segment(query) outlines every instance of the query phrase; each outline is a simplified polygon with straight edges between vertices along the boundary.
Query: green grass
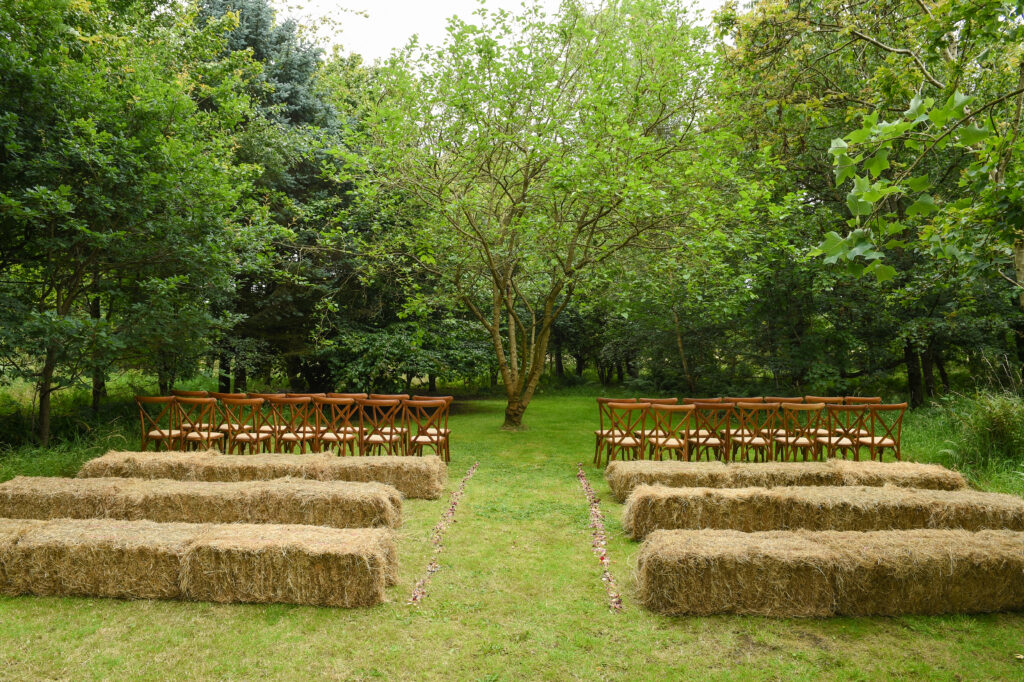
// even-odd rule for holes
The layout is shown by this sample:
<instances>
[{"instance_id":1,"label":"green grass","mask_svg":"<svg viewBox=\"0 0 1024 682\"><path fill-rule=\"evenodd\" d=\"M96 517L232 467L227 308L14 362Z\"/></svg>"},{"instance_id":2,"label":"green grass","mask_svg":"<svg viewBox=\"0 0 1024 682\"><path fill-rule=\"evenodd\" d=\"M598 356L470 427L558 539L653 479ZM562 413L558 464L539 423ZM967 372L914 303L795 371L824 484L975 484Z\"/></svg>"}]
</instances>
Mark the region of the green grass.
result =
<instances>
[{"instance_id":1,"label":"green grass","mask_svg":"<svg viewBox=\"0 0 1024 682\"><path fill-rule=\"evenodd\" d=\"M602 475L590 465L595 408L591 397L538 397L525 416L530 431L511 433L498 431L503 405L497 401L463 402L452 421L454 436L449 488L454 488L473 461L481 462L448 532L441 564L420 607L406 605L413 583L422 575L430 554L429 533L448 501L407 500L400 536L400 584L389 589L387 605L352 611L304 607L21 597L0 599L0 678L211 678L468 679L472 680L598 678L621 679L870 679L874 678L1007 679L1024 677L1024 665L1013 656L1024 651L1024 615L808 620L777 620L749 617L667 618L645 612L632 597L636 545L621 534L621 505L614 503ZM622 614L609 613L597 561L591 552L586 503L575 477L575 462L584 461L606 515L614 574L626 601ZM49 455L24 451L0 459L3 478L18 473L71 473L85 454L70 446ZM907 428L908 455L923 457L935 438L912 419Z\"/></svg>"}]
</instances>

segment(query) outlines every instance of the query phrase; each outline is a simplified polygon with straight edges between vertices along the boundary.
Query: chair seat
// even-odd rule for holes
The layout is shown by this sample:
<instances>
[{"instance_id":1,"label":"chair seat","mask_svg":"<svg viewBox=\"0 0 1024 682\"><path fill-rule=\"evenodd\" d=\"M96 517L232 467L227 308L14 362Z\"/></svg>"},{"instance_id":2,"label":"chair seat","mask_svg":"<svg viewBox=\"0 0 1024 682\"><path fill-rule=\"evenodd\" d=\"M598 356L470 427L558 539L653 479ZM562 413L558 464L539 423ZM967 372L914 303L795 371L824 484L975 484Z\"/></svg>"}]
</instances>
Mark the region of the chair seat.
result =
<instances>
[{"instance_id":1,"label":"chair seat","mask_svg":"<svg viewBox=\"0 0 1024 682\"><path fill-rule=\"evenodd\" d=\"M840 428L839 430L846 434L847 436L862 437L871 437L871 432L865 429L861 429L855 428L844 429Z\"/></svg>"},{"instance_id":2,"label":"chair seat","mask_svg":"<svg viewBox=\"0 0 1024 682\"><path fill-rule=\"evenodd\" d=\"M601 437L622 435L626 432L620 430L612 429L608 429L604 430L595 430L595 436Z\"/></svg>"},{"instance_id":3,"label":"chair seat","mask_svg":"<svg viewBox=\"0 0 1024 682\"><path fill-rule=\"evenodd\" d=\"M440 433L444 435L449 435L451 430L446 428L442 429L438 429L433 427L429 427L424 432L428 434L433 434Z\"/></svg>"},{"instance_id":4,"label":"chair seat","mask_svg":"<svg viewBox=\"0 0 1024 682\"><path fill-rule=\"evenodd\" d=\"M685 442L683 439L672 437L655 437L652 442L658 447L674 449L675 448L681 448L685 446Z\"/></svg>"},{"instance_id":5,"label":"chair seat","mask_svg":"<svg viewBox=\"0 0 1024 682\"><path fill-rule=\"evenodd\" d=\"M404 427L390 427L386 426L378 429L379 432L386 433L394 433L403 434L408 432L408 428Z\"/></svg>"},{"instance_id":6,"label":"chair seat","mask_svg":"<svg viewBox=\"0 0 1024 682\"><path fill-rule=\"evenodd\" d=\"M443 443L447 436L447 434L423 434L415 436L411 441L416 444L438 444Z\"/></svg>"},{"instance_id":7,"label":"chair seat","mask_svg":"<svg viewBox=\"0 0 1024 682\"><path fill-rule=\"evenodd\" d=\"M273 434L279 433L283 433L288 431L288 427L284 426L264 425L259 428L261 432Z\"/></svg>"},{"instance_id":8,"label":"chair seat","mask_svg":"<svg viewBox=\"0 0 1024 682\"><path fill-rule=\"evenodd\" d=\"M346 442L354 440L356 437L355 433L327 432L320 435L320 440L331 442Z\"/></svg>"},{"instance_id":9,"label":"chair seat","mask_svg":"<svg viewBox=\"0 0 1024 682\"><path fill-rule=\"evenodd\" d=\"M613 437L605 437L605 441L613 446L630 447L636 447L641 444L641 440L632 436L618 435Z\"/></svg>"},{"instance_id":10,"label":"chair seat","mask_svg":"<svg viewBox=\"0 0 1024 682\"><path fill-rule=\"evenodd\" d=\"M812 441L807 438L798 436L776 436L775 441L786 444L804 447L808 447L812 445Z\"/></svg>"},{"instance_id":11,"label":"chair seat","mask_svg":"<svg viewBox=\"0 0 1024 682\"><path fill-rule=\"evenodd\" d=\"M219 425L217 430L222 431L251 431L253 427L249 424L225 423Z\"/></svg>"},{"instance_id":12,"label":"chair seat","mask_svg":"<svg viewBox=\"0 0 1024 682\"><path fill-rule=\"evenodd\" d=\"M217 440L225 437L225 433L218 431L191 431L185 434L185 440Z\"/></svg>"},{"instance_id":13,"label":"chair seat","mask_svg":"<svg viewBox=\"0 0 1024 682\"><path fill-rule=\"evenodd\" d=\"M647 429L643 430L640 430L635 433L639 436L646 438L652 438L663 437L667 435L666 431L659 429Z\"/></svg>"},{"instance_id":14,"label":"chair seat","mask_svg":"<svg viewBox=\"0 0 1024 682\"><path fill-rule=\"evenodd\" d=\"M281 433L277 435L278 440L293 442L303 441L312 439L316 437L316 434L309 432L300 432L297 433L293 432Z\"/></svg>"},{"instance_id":15,"label":"chair seat","mask_svg":"<svg viewBox=\"0 0 1024 682\"><path fill-rule=\"evenodd\" d=\"M854 444L852 440L844 436L826 436L824 437L820 436L816 438L816 442L841 447L852 447Z\"/></svg>"},{"instance_id":16,"label":"chair seat","mask_svg":"<svg viewBox=\"0 0 1024 682\"><path fill-rule=\"evenodd\" d=\"M821 428L811 429L812 434L818 437L827 437L832 435L832 433L829 429Z\"/></svg>"},{"instance_id":17,"label":"chair seat","mask_svg":"<svg viewBox=\"0 0 1024 682\"><path fill-rule=\"evenodd\" d=\"M893 439L885 437L858 437L858 442L864 445L886 447L895 447L895 442Z\"/></svg>"},{"instance_id":18,"label":"chair seat","mask_svg":"<svg viewBox=\"0 0 1024 682\"><path fill-rule=\"evenodd\" d=\"M722 445L724 441L720 438L711 436L702 436L700 437L689 437L688 442L696 444L700 446L708 446L717 447Z\"/></svg>"},{"instance_id":19,"label":"chair seat","mask_svg":"<svg viewBox=\"0 0 1024 682\"><path fill-rule=\"evenodd\" d=\"M762 447L766 446L768 441L763 436L755 436L744 435L733 439L744 445L755 447Z\"/></svg>"},{"instance_id":20,"label":"chair seat","mask_svg":"<svg viewBox=\"0 0 1024 682\"><path fill-rule=\"evenodd\" d=\"M253 432L249 431L250 432L242 432L236 433L231 440L238 442L257 442L269 439L272 434L266 433Z\"/></svg>"},{"instance_id":21,"label":"chair seat","mask_svg":"<svg viewBox=\"0 0 1024 682\"><path fill-rule=\"evenodd\" d=\"M365 442L369 444L388 444L390 443L399 442L401 437L400 434L394 434L375 432L365 438Z\"/></svg>"},{"instance_id":22,"label":"chair seat","mask_svg":"<svg viewBox=\"0 0 1024 682\"><path fill-rule=\"evenodd\" d=\"M178 429L171 429L167 430L157 429L156 430L152 430L147 433L147 437L151 439L180 438L183 432Z\"/></svg>"},{"instance_id":23,"label":"chair seat","mask_svg":"<svg viewBox=\"0 0 1024 682\"><path fill-rule=\"evenodd\" d=\"M328 430L327 427L301 427L297 430L302 433L306 433L315 434L322 433Z\"/></svg>"}]
</instances>

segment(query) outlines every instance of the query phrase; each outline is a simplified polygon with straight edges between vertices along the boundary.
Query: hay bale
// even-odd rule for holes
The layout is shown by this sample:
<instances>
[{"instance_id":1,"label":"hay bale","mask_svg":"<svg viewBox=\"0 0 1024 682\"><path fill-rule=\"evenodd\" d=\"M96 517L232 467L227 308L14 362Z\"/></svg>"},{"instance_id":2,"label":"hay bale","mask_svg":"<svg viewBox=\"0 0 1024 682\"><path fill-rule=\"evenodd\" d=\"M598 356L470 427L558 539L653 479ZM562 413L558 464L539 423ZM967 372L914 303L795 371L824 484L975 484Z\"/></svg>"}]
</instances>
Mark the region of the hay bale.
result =
<instances>
[{"instance_id":1,"label":"hay bale","mask_svg":"<svg viewBox=\"0 0 1024 682\"><path fill-rule=\"evenodd\" d=\"M639 553L637 571L639 601L651 610L666 614L708 615L722 613L751 614L774 616L819 617L833 615L835 611L832 585L828 577L831 558L828 549L794 532L748 534L735 531L656 531L648 536Z\"/></svg>"},{"instance_id":2,"label":"hay bale","mask_svg":"<svg viewBox=\"0 0 1024 682\"><path fill-rule=\"evenodd\" d=\"M894 486L787 487L769 488L673 488L662 486L638 486L630 496L623 515L623 528L631 538L640 539L658 529L728 529L748 532L799 529L813 530L860 531L929 528L976 530L991 529L1024 530L1024 500L1016 496L967 490L937 490L911 489Z\"/></svg>"},{"instance_id":3,"label":"hay bale","mask_svg":"<svg viewBox=\"0 0 1024 682\"><path fill-rule=\"evenodd\" d=\"M892 485L924 489L955 490L967 487L966 481L960 474L938 465L907 462L882 463L873 461L859 462L833 459L823 462L805 462L731 463L726 465L721 462L621 461L610 463L606 470L606 477L617 500L621 502L626 500L633 488L642 484L678 487L735 488L752 487L813 486L873 486Z\"/></svg>"},{"instance_id":4,"label":"hay bale","mask_svg":"<svg viewBox=\"0 0 1024 682\"><path fill-rule=\"evenodd\" d=\"M13 562L13 549L19 540L27 531L44 523L44 521L0 518L0 595L13 595L18 593L9 580L7 570L8 564Z\"/></svg>"},{"instance_id":5,"label":"hay bale","mask_svg":"<svg viewBox=\"0 0 1024 682\"><path fill-rule=\"evenodd\" d=\"M392 485L408 498L438 499L443 491L447 478L447 466L438 456L410 457L393 456L371 457L339 457L327 454L292 455L288 454L224 455L209 451L201 453L136 453L112 452L85 463L77 476L82 477L110 476L227 482L265 480L284 477L359 482L376 482Z\"/></svg>"},{"instance_id":6,"label":"hay bale","mask_svg":"<svg viewBox=\"0 0 1024 682\"><path fill-rule=\"evenodd\" d=\"M728 487L731 481L729 471L724 463L716 461L701 462L649 461L642 460L630 461L617 460L609 463L605 471L605 477L617 501L624 502L635 487L644 484L658 484L679 487Z\"/></svg>"},{"instance_id":7,"label":"hay bale","mask_svg":"<svg viewBox=\"0 0 1024 682\"><path fill-rule=\"evenodd\" d=\"M924 530L872 531L777 531L758 533L731 531L657 531L648 536L640 552L637 577L639 598L644 605L658 613L707 615L717 613L757 614L778 617L968 613L1024 609L1024 534L1011 531Z\"/></svg>"},{"instance_id":8,"label":"hay bale","mask_svg":"<svg viewBox=\"0 0 1024 682\"><path fill-rule=\"evenodd\" d=\"M0 485L0 516L15 518L108 518L198 523L256 523L301 524L341 528L386 526L396 528L401 522L401 493L385 484L287 479L233 483L224 483L126 478L65 478L19 477Z\"/></svg>"},{"instance_id":9,"label":"hay bale","mask_svg":"<svg viewBox=\"0 0 1024 682\"><path fill-rule=\"evenodd\" d=\"M61 519L42 523L25 531L10 552L11 559L7 564L8 581L15 592L39 595L71 595L96 597L180 599L179 574L182 561L191 544L203 533L205 527L193 524L164 524L146 521L94 520Z\"/></svg>"},{"instance_id":10,"label":"hay bale","mask_svg":"<svg viewBox=\"0 0 1024 682\"><path fill-rule=\"evenodd\" d=\"M911 488L946 490L966 489L968 485L966 479L958 472L950 470L940 465L905 462L851 461L834 459L829 461L842 478L841 485L854 485L869 486L894 485Z\"/></svg>"},{"instance_id":11,"label":"hay bale","mask_svg":"<svg viewBox=\"0 0 1024 682\"><path fill-rule=\"evenodd\" d=\"M394 538L390 531L378 529L333 529L288 525L241 525L213 527L194 544L182 567L181 583L184 594L190 599L219 602L287 603L348 607L367 606L384 601L386 583L394 580L395 562Z\"/></svg>"}]
</instances>

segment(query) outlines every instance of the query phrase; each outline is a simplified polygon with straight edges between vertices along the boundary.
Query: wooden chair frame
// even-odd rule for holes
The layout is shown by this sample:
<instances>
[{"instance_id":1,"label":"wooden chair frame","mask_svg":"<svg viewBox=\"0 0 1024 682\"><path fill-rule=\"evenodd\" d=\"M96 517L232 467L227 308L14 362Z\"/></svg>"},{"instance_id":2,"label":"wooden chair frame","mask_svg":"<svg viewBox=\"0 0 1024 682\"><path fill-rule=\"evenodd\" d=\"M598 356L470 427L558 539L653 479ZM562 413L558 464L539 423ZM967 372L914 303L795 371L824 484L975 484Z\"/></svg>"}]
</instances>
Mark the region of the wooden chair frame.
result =
<instances>
[{"instance_id":1,"label":"wooden chair frame","mask_svg":"<svg viewBox=\"0 0 1024 682\"><path fill-rule=\"evenodd\" d=\"M814 396L806 395L802 397L804 403L822 403L826 405L843 405L845 398L841 396Z\"/></svg>"},{"instance_id":2,"label":"wooden chair frame","mask_svg":"<svg viewBox=\"0 0 1024 682\"><path fill-rule=\"evenodd\" d=\"M243 454L247 445L251 455L267 448L272 435L262 429L264 418L262 407L265 401L261 398L222 398L221 402L225 424L221 427L227 434L227 441L226 452L231 453Z\"/></svg>"},{"instance_id":3,"label":"wooden chair frame","mask_svg":"<svg viewBox=\"0 0 1024 682\"><path fill-rule=\"evenodd\" d=\"M690 425L693 413L697 407L693 405L664 405L652 404L647 412L653 421L650 431L656 434L647 440L647 449L649 449L651 459L661 461L666 450L675 453L676 459L689 460L689 447Z\"/></svg>"},{"instance_id":4,"label":"wooden chair frame","mask_svg":"<svg viewBox=\"0 0 1024 682\"><path fill-rule=\"evenodd\" d=\"M266 400L270 411L270 418L275 446L275 451L284 452L286 447L289 453L293 452L297 444L301 453L305 453L306 444L316 442L318 434L315 423L311 423L312 409L312 399L308 397L273 397Z\"/></svg>"},{"instance_id":5,"label":"wooden chair frame","mask_svg":"<svg viewBox=\"0 0 1024 682\"><path fill-rule=\"evenodd\" d=\"M401 420L406 413L400 400L377 399L368 398L357 401L360 407L359 416L360 420L359 449L360 454L365 455L372 454L373 450L384 451L388 454L395 455L403 454L403 450L406 439L403 434L395 430L396 418Z\"/></svg>"},{"instance_id":6,"label":"wooden chair frame","mask_svg":"<svg viewBox=\"0 0 1024 682\"><path fill-rule=\"evenodd\" d=\"M707 453L710 460L711 453L715 453L715 458L729 462L729 451L728 444L730 439L731 425L734 409L734 403L714 402L716 403L695 403L694 420L695 429L690 432L689 442L690 454L695 452L698 462L703 453Z\"/></svg>"},{"instance_id":7,"label":"wooden chair frame","mask_svg":"<svg viewBox=\"0 0 1024 682\"><path fill-rule=\"evenodd\" d=\"M879 397L844 396L844 404L849 405L862 405L881 404L883 400Z\"/></svg>"},{"instance_id":8,"label":"wooden chair frame","mask_svg":"<svg viewBox=\"0 0 1024 682\"><path fill-rule=\"evenodd\" d=\"M408 417L409 431L410 454L422 456L424 447L432 447L436 453L446 462L450 462L450 451L449 447L450 433L448 426L448 418L450 402L442 399L434 400L417 399L419 400L407 400L405 406Z\"/></svg>"},{"instance_id":9,"label":"wooden chair frame","mask_svg":"<svg viewBox=\"0 0 1024 682\"><path fill-rule=\"evenodd\" d=\"M732 462L737 460L736 453L742 453L742 461L750 461L749 456L753 452L754 461L769 461L773 459L773 441L777 427L779 403L734 403L734 414L738 420L739 428L735 433L730 433L729 444Z\"/></svg>"},{"instance_id":10,"label":"wooden chair frame","mask_svg":"<svg viewBox=\"0 0 1024 682\"><path fill-rule=\"evenodd\" d=\"M856 442L868 448L871 459L875 461L877 453L880 462L886 449L892 449L897 462L901 460L901 437L903 417L908 406L906 402L897 404L869 404L869 429L872 435L867 437L859 437Z\"/></svg>"},{"instance_id":11,"label":"wooden chair frame","mask_svg":"<svg viewBox=\"0 0 1024 682\"><path fill-rule=\"evenodd\" d=\"M859 453L860 447L856 440L857 434L866 433L865 422L869 408L865 405L848 405L826 404L826 412L829 435L820 435L815 439L818 445L819 455L823 449L827 451L827 458L835 458L837 450L840 454L852 452L854 461L859 460Z\"/></svg>"},{"instance_id":12,"label":"wooden chair frame","mask_svg":"<svg viewBox=\"0 0 1024 682\"><path fill-rule=\"evenodd\" d=\"M161 442L165 442L168 452L174 448L176 442L181 449L183 435L174 396L136 396L135 400L140 412L141 432L141 450L146 451L151 440L155 445L154 449L158 451ZM162 405L155 417L146 409L145 405Z\"/></svg>"},{"instance_id":13,"label":"wooden chair frame","mask_svg":"<svg viewBox=\"0 0 1024 682\"><path fill-rule=\"evenodd\" d=\"M316 429L315 448L323 453L325 444L329 447L337 446L340 455L345 455L346 448L351 456L355 456L359 432L358 427L353 424L353 419L358 417L359 406L353 398L312 397Z\"/></svg>"},{"instance_id":14,"label":"wooden chair frame","mask_svg":"<svg viewBox=\"0 0 1024 682\"><path fill-rule=\"evenodd\" d=\"M821 424L821 420L825 407L824 403L783 403L780 407L780 412L782 419L782 425L785 435L775 435L774 440L777 455L781 453L780 461L795 461L797 452L803 451L804 462L808 460L808 452L813 460L821 455L816 442Z\"/></svg>"},{"instance_id":15,"label":"wooden chair frame","mask_svg":"<svg viewBox=\"0 0 1024 682\"><path fill-rule=\"evenodd\" d=\"M805 402L802 396L781 397L777 396L764 396L764 402L768 402L782 404L801 404Z\"/></svg>"},{"instance_id":16,"label":"wooden chair frame","mask_svg":"<svg viewBox=\"0 0 1024 682\"><path fill-rule=\"evenodd\" d=\"M616 454L631 451L633 455L632 459L641 459L643 455L643 439L637 434L646 430L646 422L648 415L649 403L634 402L616 402L606 403L610 425L609 433L604 437L604 446L607 456L607 463L615 458Z\"/></svg>"},{"instance_id":17,"label":"wooden chair frame","mask_svg":"<svg viewBox=\"0 0 1024 682\"><path fill-rule=\"evenodd\" d=\"M604 439L606 435L611 435L610 429L605 427L610 425L610 414L607 406L611 403L618 402L638 402L636 398L629 398L619 399L604 397L596 397L599 413L599 429L595 431L595 446L594 465L599 467L601 459L601 452L605 445Z\"/></svg>"},{"instance_id":18,"label":"wooden chair frame","mask_svg":"<svg viewBox=\"0 0 1024 682\"><path fill-rule=\"evenodd\" d=\"M183 433L182 437L183 449L187 449L188 444L201 445L208 450L215 443L223 453L225 447L226 439L225 433L215 428L222 422L218 414L218 402L215 398L203 397L175 397L180 427Z\"/></svg>"}]
</instances>

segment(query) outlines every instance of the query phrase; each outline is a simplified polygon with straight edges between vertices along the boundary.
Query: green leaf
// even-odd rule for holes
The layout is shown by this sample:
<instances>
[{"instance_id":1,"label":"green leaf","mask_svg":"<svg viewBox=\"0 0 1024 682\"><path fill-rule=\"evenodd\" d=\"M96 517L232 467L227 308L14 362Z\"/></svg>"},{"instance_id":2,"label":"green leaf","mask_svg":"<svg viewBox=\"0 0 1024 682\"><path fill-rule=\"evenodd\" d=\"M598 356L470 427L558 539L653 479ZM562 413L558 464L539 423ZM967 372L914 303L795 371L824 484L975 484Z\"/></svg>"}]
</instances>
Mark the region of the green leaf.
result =
<instances>
[{"instance_id":1,"label":"green leaf","mask_svg":"<svg viewBox=\"0 0 1024 682\"><path fill-rule=\"evenodd\" d=\"M889 149L882 149L864 163L865 168L871 173L872 177L877 178L882 172L890 167L888 159Z\"/></svg>"},{"instance_id":2,"label":"green leaf","mask_svg":"<svg viewBox=\"0 0 1024 682\"><path fill-rule=\"evenodd\" d=\"M851 191L847 196L847 205L852 214L856 216L870 215L872 211L873 207L871 203L862 199L860 194L855 191Z\"/></svg>"},{"instance_id":3,"label":"green leaf","mask_svg":"<svg viewBox=\"0 0 1024 682\"><path fill-rule=\"evenodd\" d=\"M908 179L906 183L909 189L916 192L922 192L929 188L931 184L928 174L923 175Z\"/></svg>"},{"instance_id":4,"label":"green leaf","mask_svg":"<svg viewBox=\"0 0 1024 682\"><path fill-rule=\"evenodd\" d=\"M912 217L918 215L926 215L938 210L933 198L930 194L921 194L918 198L907 210L907 216Z\"/></svg>"},{"instance_id":5,"label":"green leaf","mask_svg":"<svg viewBox=\"0 0 1024 682\"><path fill-rule=\"evenodd\" d=\"M970 125L960 129L959 134L959 142L964 145L969 146L974 144L986 138L990 135L989 131L983 128L978 127L974 125Z\"/></svg>"},{"instance_id":6,"label":"green leaf","mask_svg":"<svg viewBox=\"0 0 1024 682\"><path fill-rule=\"evenodd\" d=\"M924 106L924 103L920 95L915 95L912 99L907 110L904 113L905 117L909 119L916 118L921 112Z\"/></svg>"},{"instance_id":7,"label":"green leaf","mask_svg":"<svg viewBox=\"0 0 1024 682\"><path fill-rule=\"evenodd\" d=\"M847 142L841 138L836 138L831 141L831 146L829 150L829 153L834 156L838 156L840 153L844 153L848 147Z\"/></svg>"}]
</instances>

